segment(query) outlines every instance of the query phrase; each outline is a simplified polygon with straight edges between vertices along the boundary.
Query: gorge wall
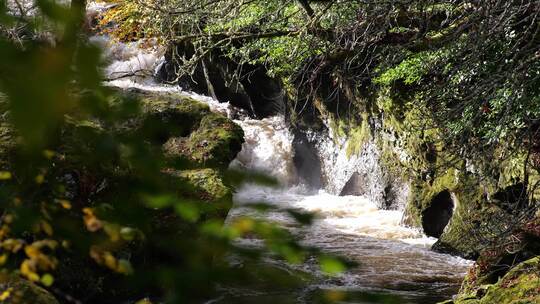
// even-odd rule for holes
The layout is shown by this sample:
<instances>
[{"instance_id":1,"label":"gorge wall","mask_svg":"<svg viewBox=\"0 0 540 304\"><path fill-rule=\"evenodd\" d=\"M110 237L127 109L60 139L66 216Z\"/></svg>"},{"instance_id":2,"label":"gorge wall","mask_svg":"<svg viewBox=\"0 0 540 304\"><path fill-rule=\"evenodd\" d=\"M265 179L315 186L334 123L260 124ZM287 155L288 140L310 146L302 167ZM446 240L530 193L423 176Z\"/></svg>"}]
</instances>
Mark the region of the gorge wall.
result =
<instances>
[{"instance_id":1,"label":"gorge wall","mask_svg":"<svg viewBox=\"0 0 540 304\"><path fill-rule=\"evenodd\" d=\"M471 159L462 158L453 148L443 145L444 131L432 128L420 110L409 105L415 102L414 95L402 90L386 87L364 92L345 81L338 83L327 81L315 92L299 87L285 86L274 80L268 81L267 76L244 78L240 85L232 81L226 81L230 63L218 61L209 63L207 70L221 77L207 77L201 69L200 76L205 85L194 87L201 94L212 94L211 87L230 92L221 96L223 102L235 94L242 94L241 100L250 100L235 105L244 109L254 117L265 117L282 114L293 135L294 163L299 181L314 189L324 188L329 193L343 195L363 195L368 197L382 209L404 209L403 224L423 230L426 235L437 238L433 250L480 261L481 270L474 272L475 278L483 278L463 288L478 290L495 284L513 267L539 254L540 231L534 211L537 206L530 202L527 194L539 179L538 175L523 170L528 154L520 151L510 157L498 158L496 151L490 158L486 155ZM494 250L493 247L502 242L510 246L503 250ZM260 88L266 98L261 98L261 93L256 94L247 87ZM254 66L249 69L264 72L264 68ZM496 276L489 275L496 268ZM479 302L484 294L478 293Z\"/></svg>"},{"instance_id":2,"label":"gorge wall","mask_svg":"<svg viewBox=\"0 0 540 304\"><path fill-rule=\"evenodd\" d=\"M238 100L250 101L235 104L254 117L266 117L278 114L284 115L286 124L292 130L294 154L293 159L299 179L303 184L315 189L323 188L330 193L342 195L364 195L376 202L381 209L400 209L405 211L403 224L424 230L427 235L439 238L433 249L475 259L495 235L508 234L517 218L521 220L529 210L530 204L524 203L522 194L524 173L522 167L524 155L520 154L500 162L493 162L489 171L483 169L492 161L487 159L462 159L441 144L444 132L427 127L427 122L418 110L407 105L414 101L412 94L386 87L367 93L361 92L345 82L338 85L330 81L322 83L317 92L306 92L303 87L292 88L281 84L276 80L269 81L263 66L250 66L246 70L260 76L246 77L240 75L241 83L235 82L229 72L237 68L230 62L219 60L207 63L206 71L214 76L205 78L202 66L196 82L187 85L203 94L211 94L210 86L226 93L217 97L223 101L232 101L234 96L241 96ZM174 65L165 63L159 73L170 78ZM250 88L261 88L256 95ZM530 175L531 185L538 178ZM299 99L292 96L307 96Z\"/></svg>"}]
</instances>

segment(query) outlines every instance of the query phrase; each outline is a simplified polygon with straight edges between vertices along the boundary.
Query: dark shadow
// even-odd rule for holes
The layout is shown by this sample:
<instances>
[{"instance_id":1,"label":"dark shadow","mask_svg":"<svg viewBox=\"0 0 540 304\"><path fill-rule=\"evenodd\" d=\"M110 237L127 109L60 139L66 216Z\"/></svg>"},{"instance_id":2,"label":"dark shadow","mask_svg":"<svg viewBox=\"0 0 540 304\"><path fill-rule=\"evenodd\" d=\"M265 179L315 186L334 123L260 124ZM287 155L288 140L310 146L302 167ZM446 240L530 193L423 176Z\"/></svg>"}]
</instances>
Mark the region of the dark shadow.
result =
<instances>
[{"instance_id":1,"label":"dark shadow","mask_svg":"<svg viewBox=\"0 0 540 304\"><path fill-rule=\"evenodd\" d=\"M507 187L497 192L492 196L491 201L500 207L507 212L512 213L517 213L524 210L529 204L527 186L523 183L518 183Z\"/></svg>"},{"instance_id":2,"label":"dark shadow","mask_svg":"<svg viewBox=\"0 0 540 304\"><path fill-rule=\"evenodd\" d=\"M438 238L440 237L453 214L454 204L451 193L446 189L435 196L431 201L429 207L425 209L422 213L422 226L425 234L429 236Z\"/></svg>"},{"instance_id":3,"label":"dark shadow","mask_svg":"<svg viewBox=\"0 0 540 304\"><path fill-rule=\"evenodd\" d=\"M293 161L300 181L313 189L318 189L322 188L322 173L320 160L318 156L316 148L312 142L310 142L305 133L296 130L294 134L293 146L294 152Z\"/></svg>"},{"instance_id":4,"label":"dark shadow","mask_svg":"<svg viewBox=\"0 0 540 304\"><path fill-rule=\"evenodd\" d=\"M368 192L366 188L367 184L366 178L364 175L360 175L358 172L354 172L353 174L344 186L339 195L342 196L351 195L356 196L360 196L364 195Z\"/></svg>"}]
</instances>

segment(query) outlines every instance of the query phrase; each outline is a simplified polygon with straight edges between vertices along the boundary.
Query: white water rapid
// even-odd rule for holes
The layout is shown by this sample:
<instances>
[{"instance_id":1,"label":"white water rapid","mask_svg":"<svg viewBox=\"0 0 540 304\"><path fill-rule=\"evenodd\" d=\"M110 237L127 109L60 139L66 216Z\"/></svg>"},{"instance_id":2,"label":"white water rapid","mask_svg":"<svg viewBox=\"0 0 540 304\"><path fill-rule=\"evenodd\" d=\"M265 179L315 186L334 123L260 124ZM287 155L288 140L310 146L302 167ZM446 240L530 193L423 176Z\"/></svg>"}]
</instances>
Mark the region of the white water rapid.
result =
<instances>
[{"instance_id":1,"label":"white water rapid","mask_svg":"<svg viewBox=\"0 0 540 304\"><path fill-rule=\"evenodd\" d=\"M405 303L430 303L450 297L455 294L464 275L471 263L460 258L434 252L429 249L436 239L428 237L418 230L401 226L403 212L398 210L380 210L376 203L365 197L357 196L339 196L330 194L324 190L308 190L302 185L293 184L296 180L292 157L294 153L291 147L292 136L284 126L281 118L276 117L257 121L239 121L246 133L246 142L233 167L240 163L245 167L270 174L282 181L283 187L272 188L251 184L244 185L235 195L235 208L229 213L229 219L245 215L260 216L244 206L251 203L265 202L277 207L277 211L265 213L263 217L289 228L303 244L320 248L325 252L345 257L360 264L360 266L332 279L325 279L321 274L321 281L311 288L332 289L361 292L377 292L398 294ZM290 208L316 213L317 218L313 226L305 227L297 225L281 211ZM314 265L306 264L302 268L312 273L316 271ZM248 245L256 245L258 240L243 240ZM335 172L348 168L334 168Z\"/></svg>"},{"instance_id":2,"label":"white water rapid","mask_svg":"<svg viewBox=\"0 0 540 304\"><path fill-rule=\"evenodd\" d=\"M331 195L323 189L314 192L299 184L293 161L293 136L289 131L283 117L278 116L258 120L245 117L235 121L245 130L245 144L231 166L265 173L274 177L283 185L276 189L248 183L240 188L234 196L235 204L229 215L229 219L252 213L246 204L264 201L280 209L293 208L318 214L315 223L309 227L294 225L282 212L270 212L263 215L266 219L274 221L288 228L303 244L319 247L325 252L342 256L356 262L359 266L335 278L329 278L319 273L319 279L310 289L338 289L353 293L391 293L399 296L403 303L433 303L455 294L470 262L453 256L436 253L429 250L435 239L426 237L421 231L401 226L402 211L379 210L375 203L365 197ZM133 88L155 92L171 92L185 94L209 105L211 109L229 116L238 111L226 103L221 103L211 98L187 92L176 86L159 84L152 77L164 61L163 50L159 45L145 43L145 48L141 48L143 42L135 42L128 44L113 42L106 36L96 36L91 39L104 48L109 65L105 71L108 78L117 78L108 84L126 89ZM357 163L357 159L344 159L342 153L328 153L337 160L325 159L321 160L324 166L334 165L325 171L334 173L336 177ZM246 303L248 295L235 295L228 303ZM106 9L106 5L90 3L89 12ZM317 274L314 265L307 263L300 268ZM333 187L343 186L346 181L341 179L333 183ZM343 149L332 145L323 148L328 151ZM363 300L353 303L375 303ZM244 240L247 245L257 240ZM334 194L339 189L331 189Z\"/></svg>"}]
</instances>

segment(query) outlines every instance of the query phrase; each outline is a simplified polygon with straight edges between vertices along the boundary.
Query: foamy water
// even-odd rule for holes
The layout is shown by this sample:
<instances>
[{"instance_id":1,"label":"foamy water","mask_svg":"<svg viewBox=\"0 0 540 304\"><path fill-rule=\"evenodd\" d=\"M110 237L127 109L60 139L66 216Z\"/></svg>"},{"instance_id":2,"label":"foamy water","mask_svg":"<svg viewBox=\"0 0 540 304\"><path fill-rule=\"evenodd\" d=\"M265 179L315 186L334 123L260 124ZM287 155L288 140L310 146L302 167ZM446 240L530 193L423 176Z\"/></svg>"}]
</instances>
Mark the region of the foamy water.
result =
<instances>
[{"instance_id":1,"label":"foamy water","mask_svg":"<svg viewBox=\"0 0 540 304\"><path fill-rule=\"evenodd\" d=\"M293 138L290 133L283 117L275 116L276 117L265 118L261 120L246 118L234 121L241 126L244 131L245 137L245 142L241 151L231 165L233 168L250 170L269 175L277 179L284 185L291 185L295 182L296 178L294 167L292 149L292 142Z\"/></svg>"},{"instance_id":2,"label":"foamy water","mask_svg":"<svg viewBox=\"0 0 540 304\"><path fill-rule=\"evenodd\" d=\"M358 263L358 267L330 280L317 270L316 265L308 262L300 268L318 274L321 280L310 288L329 289L339 289L347 291L365 291L388 292L401 295L411 303L429 303L451 297L457 290L471 262L460 258L431 251L430 248L436 240L423 234L419 229L402 226L403 210L381 210L374 201L362 196L337 196L324 190L310 191L301 185L294 184L295 169L292 165L292 137L282 118L274 117L255 121L251 120L239 121L245 132L246 141L241 152L231 166L237 167L240 162L243 168L264 172L275 177L282 182L281 187L275 188L265 187L253 184L247 184L240 188L234 196L235 206L229 214L228 222L245 215L262 218L274 222L290 230L302 244L319 248L328 253L341 256ZM331 170L340 179L352 165L344 160L343 149L338 144L336 153L327 153L333 158L325 162L336 166ZM284 211L291 208L316 214L316 219L311 226L305 227L297 224ZM275 210L261 214L248 207L252 203L265 203L275 206ZM259 240L247 238L238 242L246 246L260 246ZM324 151L330 151L331 147L324 146ZM330 191L334 191L335 183L330 187ZM354 163L359 158L352 158Z\"/></svg>"},{"instance_id":3,"label":"foamy water","mask_svg":"<svg viewBox=\"0 0 540 304\"><path fill-rule=\"evenodd\" d=\"M230 212L229 220L245 215L260 216L290 229L304 245L317 247L328 253L340 255L360 264L360 266L345 273L332 281L332 286L325 286L323 279L320 288L333 287L361 289L391 290L416 293L427 285L433 283L443 290L449 297L457 289L467 269L471 263L460 258L434 252L429 249L436 239L428 237L418 230L400 225L403 212L395 210L379 210L376 204L363 197L347 196L335 196L322 191L310 194L303 191L302 187L279 189L247 185L239 190L235 197L236 207ZM307 228L296 224L281 211L292 208L303 211L313 212L316 216L315 222ZM245 206L257 202L266 202L278 208L261 216ZM243 240L246 245L258 244L255 240ZM316 268L312 265L307 265L311 273Z\"/></svg>"}]
</instances>

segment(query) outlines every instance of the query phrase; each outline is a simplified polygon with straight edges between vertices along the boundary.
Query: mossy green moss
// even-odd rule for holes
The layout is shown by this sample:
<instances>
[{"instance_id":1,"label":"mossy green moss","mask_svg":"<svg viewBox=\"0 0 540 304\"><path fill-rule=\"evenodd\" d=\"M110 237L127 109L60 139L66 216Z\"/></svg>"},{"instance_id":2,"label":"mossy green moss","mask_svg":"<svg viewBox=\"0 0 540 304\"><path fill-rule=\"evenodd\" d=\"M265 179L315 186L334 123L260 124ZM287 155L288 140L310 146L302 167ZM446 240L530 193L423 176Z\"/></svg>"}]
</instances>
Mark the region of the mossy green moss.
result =
<instances>
[{"instance_id":1,"label":"mossy green moss","mask_svg":"<svg viewBox=\"0 0 540 304\"><path fill-rule=\"evenodd\" d=\"M156 142L164 144L165 153L171 157L184 157L195 163L200 167L215 167L226 168L240 150L243 142L243 130L233 122L220 114L211 112L208 106L191 98L178 94L167 94L140 92L130 92L135 97L139 96L146 114L142 119L135 119L129 131L140 133L142 137L150 138Z\"/></svg>"},{"instance_id":2,"label":"mossy green moss","mask_svg":"<svg viewBox=\"0 0 540 304\"><path fill-rule=\"evenodd\" d=\"M426 182L419 179L412 182L411 192L405 214L404 222L408 225L417 227L421 227L421 215L423 211L429 207L434 197L443 191L447 190L455 194L459 183L459 178L456 174L456 170L451 168L441 173L441 176L437 176L432 178L431 182Z\"/></svg>"},{"instance_id":3,"label":"mossy green moss","mask_svg":"<svg viewBox=\"0 0 540 304\"><path fill-rule=\"evenodd\" d=\"M401 175L403 180L407 180L411 186L404 219L405 224L422 228L422 214L431 204L436 196L444 190L451 192L454 202L454 210L452 218L434 248L438 250L472 258L476 257L487 240L495 238L503 229L504 223L513 219L511 215L488 199L506 187L514 184L525 176L523 169L525 155L516 154L511 157L496 155L491 159L483 159L465 160L456 155L444 145L444 135L439 130L427 127L436 124L425 120L425 116L419 107L409 107L418 97L406 95L400 99L399 95L392 94L389 89L382 89L377 99L378 106L384 112L381 131L377 137L376 142L381 152L381 161L388 170ZM534 181L537 177L531 173L529 177Z\"/></svg>"},{"instance_id":4,"label":"mossy green moss","mask_svg":"<svg viewBox=\"0 0 540 304\"><path fill-rule=\"evenodd\" d=\"M438 251L459 255L471 259L475 259L488 241L496 238L498 233L502 231L504 223L493 220L509 216L505 214L503 210L493 205L486 202L485 195L481 188L476 188L470 184L464 184L464 186L453 190L457 199L453 215L448 225L434 247Z\"/></svg>"},{"instance_id":5,"label":"mossy green moss","mask_svg":"<svg viewBox=\"0 0 540 304\"><path fill-rule=\"evenodd\" d=\"M348 134L348 138L346 152L348 156L355 155L360 153L364 144L369 140L371 135L370 131L370 127L368 121L369 117L367 113L362 113L361 117L363 117L361 121L360 126L352 127Z\"/></svg>"},{"instance_id":6,"label":"mossy green moss","mask_svg":"<svg viewBox=\"0 0 540 304\"><path fill-rule=\"evenodd\" d=\"M215 169L207 168L202 169L186 170L178 173L179 176L189 181L193 185L195 186L198 193L198 197L206 201L215 201L228 200L232 197L232 192L230 188L224 184L221 173Z\"/></svg>"},{"instance_id":7,"label":"mossy green moss","mask_svg":"<svg viewBox=\"0 0 540 304\"><path fill-rule=\"evenodd\" d=\"M500 304L527 304L540 303L540 257L537 256L519 264L513 268L495 284L480 285L474 288L463 288L457 296L455 300L444 302L450 304L491 304L495 303Z\"/></svg>"},{"instance_id":8,"label":"mossy green moss","mask_svg":"<svg viewBox=\"0 0 540 304\"><path fill-rule=\"evenodd\" d=\"M212 202L212 206L206 206L205 215L215 218L219 218L224 219L232 205L232 201L233 193L231 187L226 184L221 173L217 170L209 168L197 169L178 172L178 176L186 180L193 187L189 193L183 193L183 195L193 196L195 199L208 202ZM186 189L180 189L185 192Z\"/></svg>"},{"instance_id":9,"label":"mossy green moss","mask_svg":"<svg viewBox=\"0 0 540 304\"><path fill-rule=\"evenodd\" d=\"M226 167L234 159L236 155L241 149L244 134L242 129L231 121L221 115L212 113L203 117L199 124L199 128L190 135L186 143L187 151L193 160L200 163L204 163L207 166L213 166Z\"/></svg>"}]
</instances>

